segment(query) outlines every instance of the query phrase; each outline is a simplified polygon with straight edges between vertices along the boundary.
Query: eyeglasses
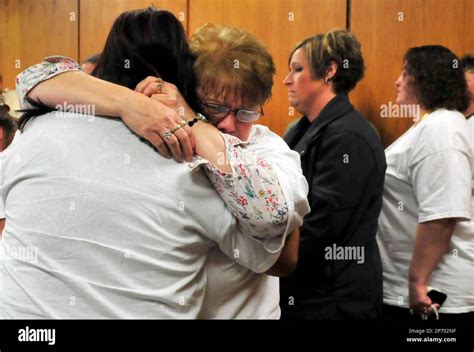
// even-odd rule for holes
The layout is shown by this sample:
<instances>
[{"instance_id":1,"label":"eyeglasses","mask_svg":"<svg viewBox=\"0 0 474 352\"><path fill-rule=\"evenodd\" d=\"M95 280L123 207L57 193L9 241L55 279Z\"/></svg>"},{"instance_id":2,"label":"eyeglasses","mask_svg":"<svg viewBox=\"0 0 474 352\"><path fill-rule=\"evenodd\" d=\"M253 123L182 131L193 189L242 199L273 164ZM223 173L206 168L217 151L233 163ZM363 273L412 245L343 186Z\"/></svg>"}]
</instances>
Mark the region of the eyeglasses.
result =
<instances>
[{"instance_id":1,"label":"eyeglasses","mask_svg":"<svg viewBox=\"0 0 474 352\"><path fill-rule=\"evenodd\" d=\"M260 106L260 111L241 109L232 109L226 106L218 104L212 103L203 103L204 107L209 118L211 122L215 123L219 121L216 121L227 117L232 111L238 120L245 123L249 123L257 120L264 115L262 106Z\"/></svg>"}]
</instances>

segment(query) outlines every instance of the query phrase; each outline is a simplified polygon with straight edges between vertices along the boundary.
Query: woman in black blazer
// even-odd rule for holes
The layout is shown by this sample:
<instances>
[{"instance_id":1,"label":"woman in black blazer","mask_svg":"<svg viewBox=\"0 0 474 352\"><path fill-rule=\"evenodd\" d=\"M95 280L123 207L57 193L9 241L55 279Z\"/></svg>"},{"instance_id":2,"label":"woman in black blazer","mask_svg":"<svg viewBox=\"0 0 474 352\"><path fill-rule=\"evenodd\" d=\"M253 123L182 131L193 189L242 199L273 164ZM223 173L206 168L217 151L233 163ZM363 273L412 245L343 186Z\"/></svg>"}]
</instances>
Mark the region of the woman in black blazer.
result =
<instances>
[{"instance_id":1,"label":"woman in black blazer","mask_svg":"<svg viewBox=\"0 0 474 352\"><path fill-rule=\"evenodd\" d=\"M358 41L351 33L343 30L336 30L305 39L291 53L289 63L290 71L284 82L287 87L291 105L304 116L287 134L285 138L290 147L300 153L303 171L310 187L309 200L311 211L305 218L302 227L298 266L290 277L281 280L281 303L283 319L374 319L380 317L382 305L382 270L380 256L376 241L377 221L381 208L384 177L386 166L384 150L375 130L370 124L351 104L347 95L364 75L364 62Z\"/></svg>"}]
</instances>

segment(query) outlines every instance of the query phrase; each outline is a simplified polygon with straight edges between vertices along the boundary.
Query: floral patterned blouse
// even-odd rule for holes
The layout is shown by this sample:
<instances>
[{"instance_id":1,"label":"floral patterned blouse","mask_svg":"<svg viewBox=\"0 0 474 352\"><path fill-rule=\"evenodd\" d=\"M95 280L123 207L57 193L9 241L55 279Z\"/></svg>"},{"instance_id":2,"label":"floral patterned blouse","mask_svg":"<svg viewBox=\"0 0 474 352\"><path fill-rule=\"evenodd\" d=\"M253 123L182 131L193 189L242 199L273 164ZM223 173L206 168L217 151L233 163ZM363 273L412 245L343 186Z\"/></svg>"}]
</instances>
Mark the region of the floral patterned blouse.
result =
<instances>
[{"instance_id":1,"label":"floral patterned blouse","mask_svg":"<svg viewBox=\"0 0 474 352\"><path fill-rule=\"evenodd\" d=\"M254 153L246 149L246 143L235 137L227 134L223 134L229 161L232 169L232 173L225 173L203 158L197 157L189 164L190 170L194 171L201 167L203 167L213 185L237 220L237 224L243 233L261 240L268 240L276 237L280 237L284 234L288 220L288 205L284 196L276 174L271 165ZM16 87L22 108L31 107L25 99L26 96L33 87L42 82L62 73L72 71L81 71L80 65L70 58L59 56L46 57L43 62L28 68L16 77Z\"/></svg>"}]
</instances>

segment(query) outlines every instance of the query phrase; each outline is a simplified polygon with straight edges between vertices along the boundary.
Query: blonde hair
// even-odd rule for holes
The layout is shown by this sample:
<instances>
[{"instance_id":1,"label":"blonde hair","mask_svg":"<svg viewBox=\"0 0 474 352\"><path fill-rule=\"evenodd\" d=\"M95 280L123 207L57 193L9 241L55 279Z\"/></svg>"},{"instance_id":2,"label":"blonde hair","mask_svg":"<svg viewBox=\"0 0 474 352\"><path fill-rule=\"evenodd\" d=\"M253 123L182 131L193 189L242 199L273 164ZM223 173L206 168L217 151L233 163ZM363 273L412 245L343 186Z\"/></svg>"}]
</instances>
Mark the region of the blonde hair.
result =
<instances>
[{"instance_id":1,"label":"blonde hair","mask_svg":"<svg viewBox=\"0 0 474 352\"><path fill-rule=\"evenodd\" d=\"M241 99L243 104L254 105L263 104L271 95L275 67L272 57L266 48L251 33L235 27L220 25L206 24L198 29L192 36L189 43L191 50L196 57L194 68L197 79L197 86L202 95L225 99L229 97Z\"/></svg>"},{"instance_id":2,"label":"blonde hair","mask_svg":"<svg viewBox=\"0 0 474 352\"><path fill-rule=\"evenodd\" d=\"M331 80L335 93L349 93L363 77L365 69L363 57L361 51L361 46L354 35L348 31L340 29L335 29L323 34L319 34L305 39L298 44L290 54L289 63L293 55L296 50L303 48L307 56L311 69L313 79L324 79L332 63L337 64L337 71Z\"/></svg>"}]
</instances>

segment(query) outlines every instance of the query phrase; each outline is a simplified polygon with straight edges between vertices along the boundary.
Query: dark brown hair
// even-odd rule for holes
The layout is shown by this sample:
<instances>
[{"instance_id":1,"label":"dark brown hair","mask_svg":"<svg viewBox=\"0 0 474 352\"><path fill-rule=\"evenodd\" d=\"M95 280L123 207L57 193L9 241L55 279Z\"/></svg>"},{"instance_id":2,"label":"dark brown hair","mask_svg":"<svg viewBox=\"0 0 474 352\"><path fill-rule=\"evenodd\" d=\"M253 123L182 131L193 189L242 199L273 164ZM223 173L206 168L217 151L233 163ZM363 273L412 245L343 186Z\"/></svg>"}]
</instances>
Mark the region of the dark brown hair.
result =
<instances>
[{"instance_id":1,"label":"dark brown hair","mask_svg":"<svg viewBox=\"0 0 474 352\"><path fill-rule=\"evenodd\" d=\"M134 89L139 82L149 76L157 76L175 85L183 96L190 107L196 111L200 109L195 87L195 78L193 68L194 58L189 47L184 29L180 21L170 12L153 8L123 12L115 21L110 31L104 48L92 75L104 80ZM21 130L30 118L55 110L39 102L33 102L27 99L35 109L24 110L19 125Z\"/></svg>"},{"instance_id":2,"label":"dark brown hair","mask_svg":"<svg viewBox=\"0 0 474 352\"><path fill-rule=\"evenodd\" d=\"M469 100L468 90L462 66L457 56L447 48L439 45L429 45L410 48L404 56L404 63L405 69L411 80L415 95L422 107L428 110L433 110L441 108L452 110L465 111L468 106Z\"/></svg>"}]
</instances>

